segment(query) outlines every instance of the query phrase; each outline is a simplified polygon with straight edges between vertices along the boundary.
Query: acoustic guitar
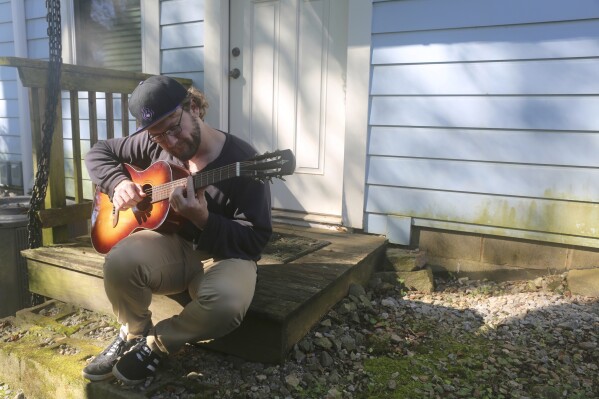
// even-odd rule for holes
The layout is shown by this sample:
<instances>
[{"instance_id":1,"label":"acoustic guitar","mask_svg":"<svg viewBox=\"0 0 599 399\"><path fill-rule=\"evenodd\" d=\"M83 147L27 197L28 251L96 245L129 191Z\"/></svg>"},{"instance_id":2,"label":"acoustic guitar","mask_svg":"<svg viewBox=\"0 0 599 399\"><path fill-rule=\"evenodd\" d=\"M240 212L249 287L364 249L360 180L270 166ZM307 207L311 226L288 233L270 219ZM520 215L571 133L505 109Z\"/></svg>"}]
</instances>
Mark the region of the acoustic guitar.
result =
<instances>
[{"instance_id":1,"label":"acoustic guitar","mask_svg":"<svg viewBox=\"0 0 599 399\"><path fill-rule=\"evenodd\" d=\"M284 180L282 176L291 175L295 169L295 158L291 150L287 149L257 156L249 160L235 163L222 167L190 175L185 169L164 161L157 161L148 168L143 170L128 164L124 165L132 181L141 185L147 196L133 208L116 212L108 195L102 192L97 187L94 199L91 220L91 239L94 249L101 254L106 254L119 241L138 230L145 229L174 232L181 226L185 219L170 207L169 196L176 187L186 187L189 181L195 189L203 187L225 180L236 177L250 177L264 182L277 178Z\"/></svg>"}]
</instances>

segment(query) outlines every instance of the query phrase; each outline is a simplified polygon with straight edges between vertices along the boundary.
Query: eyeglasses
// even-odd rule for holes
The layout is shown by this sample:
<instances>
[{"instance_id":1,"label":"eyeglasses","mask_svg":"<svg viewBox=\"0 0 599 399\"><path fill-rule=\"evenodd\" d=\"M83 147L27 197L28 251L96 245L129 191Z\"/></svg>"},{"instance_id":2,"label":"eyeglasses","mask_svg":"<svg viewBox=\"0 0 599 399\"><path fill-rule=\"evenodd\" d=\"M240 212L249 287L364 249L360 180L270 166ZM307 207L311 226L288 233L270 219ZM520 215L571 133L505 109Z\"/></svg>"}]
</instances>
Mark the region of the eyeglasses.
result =
<instances>
[{"instance_id":1,"label":"eyeglasses","mask_svg":"<svg viewBox=\"0 0 599 399\"><path fill-rule=\"evenodd\" d=\"M178 123L162 133L157 134L155 135L151 135L148 131L149 140L152 142L156 143L160 143L165 141L167 136L176 136L180 133L182 129L180 125L181 125L182 116L184 111L181 108L181 112L180 117Z\"/></svg>"}]
</instances>

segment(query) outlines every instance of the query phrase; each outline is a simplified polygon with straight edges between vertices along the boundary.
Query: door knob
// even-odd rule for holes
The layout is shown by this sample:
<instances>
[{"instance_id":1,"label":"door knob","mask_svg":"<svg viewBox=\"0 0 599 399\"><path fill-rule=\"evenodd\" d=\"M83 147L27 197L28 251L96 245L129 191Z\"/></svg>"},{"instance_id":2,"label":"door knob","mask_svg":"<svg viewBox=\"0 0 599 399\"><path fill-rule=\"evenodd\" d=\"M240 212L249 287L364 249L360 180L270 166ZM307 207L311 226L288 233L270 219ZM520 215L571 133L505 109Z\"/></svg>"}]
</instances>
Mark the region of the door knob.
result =
<instances>
[{"instance_id":1,"label":"door knob","mask_svg":"<svg viewBox=\"0 0 599 399\"><path fill-rule=\"evenodd\" d=\"M233 68L235 69L230 70L229 75L230 78L236 79L240 77L241 75L241 73L239 69L237 68Z\"/></svg>"}]
</instances>

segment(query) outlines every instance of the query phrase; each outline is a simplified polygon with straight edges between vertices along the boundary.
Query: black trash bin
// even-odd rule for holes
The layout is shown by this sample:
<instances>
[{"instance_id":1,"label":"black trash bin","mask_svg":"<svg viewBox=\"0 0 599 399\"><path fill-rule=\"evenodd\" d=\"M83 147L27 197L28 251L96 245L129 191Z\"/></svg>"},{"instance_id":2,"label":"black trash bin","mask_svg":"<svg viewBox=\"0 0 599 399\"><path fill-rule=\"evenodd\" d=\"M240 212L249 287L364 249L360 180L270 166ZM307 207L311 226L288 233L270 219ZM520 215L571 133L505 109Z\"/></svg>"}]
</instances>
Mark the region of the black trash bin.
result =
<instances>
[{"instance_id":1,"label":"black trash bin","mask_svg":"<svg viewBox=\"0 0 599 399\"><path fill-rule=\"evenodd\" d=\"M0 317L12 316L17 311L30 305L30 296L28 288L26 261L20 254L21 250L28 248L28 234L27 229L28 219L27 215L30 200L29 196L0 197Z\"/></svg>"}]
</instances>

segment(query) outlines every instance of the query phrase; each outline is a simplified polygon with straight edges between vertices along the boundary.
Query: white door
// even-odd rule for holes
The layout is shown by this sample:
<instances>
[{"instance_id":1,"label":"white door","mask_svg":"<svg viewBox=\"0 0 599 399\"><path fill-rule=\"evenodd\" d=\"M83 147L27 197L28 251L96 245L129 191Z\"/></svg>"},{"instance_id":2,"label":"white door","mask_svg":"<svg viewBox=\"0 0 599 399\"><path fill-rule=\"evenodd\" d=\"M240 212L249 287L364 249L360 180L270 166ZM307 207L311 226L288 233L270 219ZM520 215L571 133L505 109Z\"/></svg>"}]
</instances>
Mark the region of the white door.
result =
<instances>
[{"instance_id":1,"label":"white door","mask_svg":"<svg viewBox=\"0 0 599 399\"><path fill-rule=\"evenodd\" d=\"M294 175L286 178L286 182L276 182L272 187L274 208L321 216L329 220L340 220L342 209L345 115L345 72L347 45L347 2L335 0L230 0L230 58L229 131L249 141L261 152L290 148L296 156L297 167Z\"/></svg>"}]
</instances>

